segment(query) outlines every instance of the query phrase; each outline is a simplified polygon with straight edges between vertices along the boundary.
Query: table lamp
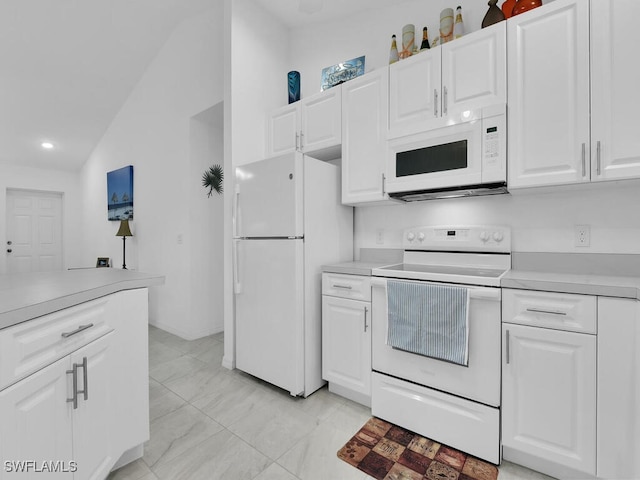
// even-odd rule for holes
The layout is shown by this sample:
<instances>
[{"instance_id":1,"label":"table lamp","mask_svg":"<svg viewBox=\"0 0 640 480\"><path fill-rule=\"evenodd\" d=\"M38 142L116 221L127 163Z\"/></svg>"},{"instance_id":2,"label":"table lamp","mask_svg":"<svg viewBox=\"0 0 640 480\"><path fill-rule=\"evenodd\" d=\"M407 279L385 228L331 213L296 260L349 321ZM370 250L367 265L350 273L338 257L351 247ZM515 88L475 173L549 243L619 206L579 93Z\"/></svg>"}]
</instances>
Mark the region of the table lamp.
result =
<instances>
[{"instance_id":1,"label":"table lamp","mask_svg":"<svg viewBox=\"0 0 640 480\"><path fill-rule=\"evenodd\" d=\"M116 236L122 236L123 242L123 263L122 268L127 269L125 261L125 245L126 237L131 237L133 236L130 229L128 220L121 220L120 226Z\"/></svg>"}]
</instances>

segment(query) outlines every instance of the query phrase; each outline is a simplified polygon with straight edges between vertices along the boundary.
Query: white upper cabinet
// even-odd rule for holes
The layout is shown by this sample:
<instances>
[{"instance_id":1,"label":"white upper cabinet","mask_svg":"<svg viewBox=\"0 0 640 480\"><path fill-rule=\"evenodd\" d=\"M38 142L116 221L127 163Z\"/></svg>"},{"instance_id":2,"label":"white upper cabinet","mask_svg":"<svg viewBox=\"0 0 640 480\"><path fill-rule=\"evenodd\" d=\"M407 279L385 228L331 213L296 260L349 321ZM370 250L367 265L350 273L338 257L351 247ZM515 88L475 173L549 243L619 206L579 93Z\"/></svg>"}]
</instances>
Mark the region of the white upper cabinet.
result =
<instances>
[{"instance_id":1,"label":"white upper cabinet","mask_svg":"<svg viewBox=\"0 0 640 480\"><path fill-rule=\"evenodd\" d=\"M389 201L384 186L384 165L386 149L388 108L388 69L385 67L349 81L342 85L343 106L342 190L342 203L350 205L375 202Z\"/></svg>"},{"instance_id":2,"label":"white upper cabinet","mask_svg":"<svg viewBox=\"0 0 640 480\"><path fill-rule=\"evenodd\" d=\"M269 113L267 120L267 146L266 157L275 156L296 151L299 147L299 137L300 133L299 124L299 103L294 103L278 109Z\"/></svg>"},{"instance_id":3,"label":"white upper cabinet","mask_svg":"<svg viewBox=\"0 0 640 480\"><path fill-rule=\"evenodd\" d=\"M440 48L437 47L396 63L389 67L389 137L394 138L426 130L435 125L441 116L441 59Z\"/></svg>"},{"instance_id":4,"label":"white upper cabinet","mask_svg":"<svg viewBox=\"0 0 640 480\"><path fill-rule=\"evenodd\" d=\"M341 87L335 87L301 101L301 134L300 143L301 151L320 159L327 158L339 158L341 154L342 132L341 133L342 116ZM317 152L314 156L313 152Z\"/></svg>"},{"instance_id":5,"label":"white upper cabinet","mask_svg":"<svg viewBox=\"0 0 640 480\"><path fill-rule=\"evenodd\" d=\"M591 180L607 180L634 177L640 177L640 138L636 113L640 107L640 65L637 60L637 49L640 38L640 31L637 27L637 20L640 16L640 3L636 0L592 0L591 5L591 129Z\"/></svg>"},{"instance_id":6,"label":"white upper cabinet","mask_svg":"<svg viewBox=\"0 0 640 480\"><path fill-rule=\"evenodd\" d=\"M507 101L506 82L506 22L501 22L451 42L442 45L442 110L443 116L456 118L461 112L498 104L503 104Z\"/></svg>"},{"instance_id":7,"label":"white upper cabinet","mask_svg":"<svg viewBox=\"0 0 640 480\"><path fill-rule=\"evenodd\" d=\"M342 116L341 87L337 86L303 100L277 109L269 113L267 119L267 145L266 158L296 151L311 155L322 160L339 158L341 153L341 122Z\"/></svg>"},{"instance_id":8,"label":"white upper cabinet","mask_svg":"<svg viewBox=\"0 0 640 480\"><path fill-rule=\"evenodd\" d=\"M389 137L394 138L443 126L454 120L465 111L506 102L506 21L500 23L391 65L389 75L390 88L389 107Z\"/></svg>"},{"instance_id":9,"label":"white upper cabinet","mask_svg":"<svg viewBox=\"0 0 640 480\"><path fill-rule=\"evenodd\" d=\"M637 134L635 112L640 106L640 67L632 60L640 35L632 20L640 15L640 2L614 0L558 0L513 18L508 21L507 39L509 47L508 64L508 83L509 186L513 188L640 177L640 138Z\"/></svg>"},{"instance_id":10,"label":"white upper cabinet","mask_svg":"<svg viewBox=\"0 0 640 480\"><path fill-rule=\"evenodd\" d=\"M508 20L507 41L509 46L508 63L508 145L509 187L517 187L589 181L589 169L587 164L589 143L589 4L583 0L559 0Z\"/></svg>"}]
</instances>

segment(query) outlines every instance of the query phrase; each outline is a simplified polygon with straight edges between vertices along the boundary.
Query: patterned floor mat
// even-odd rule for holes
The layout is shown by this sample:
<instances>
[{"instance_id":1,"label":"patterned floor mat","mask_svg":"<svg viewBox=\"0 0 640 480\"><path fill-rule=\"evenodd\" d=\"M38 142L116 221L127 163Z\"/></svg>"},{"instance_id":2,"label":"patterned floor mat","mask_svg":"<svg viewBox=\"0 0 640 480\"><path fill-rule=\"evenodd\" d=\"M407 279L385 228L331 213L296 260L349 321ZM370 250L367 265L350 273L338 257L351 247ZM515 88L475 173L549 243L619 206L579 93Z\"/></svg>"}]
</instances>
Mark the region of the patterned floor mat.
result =
<instances>
[{"instance_id":1,"label":"patterned floor mat","mask_svg":"<svg viewBox=\"0 0 640 480\"><path fill-rule=\"evenodd\" d=\"M496 480L498 476L497 466L466 454L374 417L369 420L337 453L339 458L378 480Z\"/></svg>"}]
</instances>

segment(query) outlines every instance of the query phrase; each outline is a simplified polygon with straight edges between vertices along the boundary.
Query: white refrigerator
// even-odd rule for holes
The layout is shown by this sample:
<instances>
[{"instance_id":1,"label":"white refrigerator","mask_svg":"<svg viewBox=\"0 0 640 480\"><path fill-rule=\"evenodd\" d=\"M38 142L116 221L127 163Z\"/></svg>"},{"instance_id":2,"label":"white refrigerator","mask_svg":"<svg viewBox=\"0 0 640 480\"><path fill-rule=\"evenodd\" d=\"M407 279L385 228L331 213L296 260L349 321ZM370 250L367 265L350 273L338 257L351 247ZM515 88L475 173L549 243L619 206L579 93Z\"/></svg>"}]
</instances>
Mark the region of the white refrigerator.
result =
<instances>
[{"instance_id":1,"label":"white refrigerator","mask_svg":"<svg viewBox=\"0 0 640 480\"><path fill-rule=\"evenodd\" d=\"M297 153L292 153L236 167L234 201L234 278L236 345L236 368L290 392L294 396L308 396L324 384L321 375L321 265L353 260L353 208L341 205L340 167Z\"/></svg>"}]
</instances>

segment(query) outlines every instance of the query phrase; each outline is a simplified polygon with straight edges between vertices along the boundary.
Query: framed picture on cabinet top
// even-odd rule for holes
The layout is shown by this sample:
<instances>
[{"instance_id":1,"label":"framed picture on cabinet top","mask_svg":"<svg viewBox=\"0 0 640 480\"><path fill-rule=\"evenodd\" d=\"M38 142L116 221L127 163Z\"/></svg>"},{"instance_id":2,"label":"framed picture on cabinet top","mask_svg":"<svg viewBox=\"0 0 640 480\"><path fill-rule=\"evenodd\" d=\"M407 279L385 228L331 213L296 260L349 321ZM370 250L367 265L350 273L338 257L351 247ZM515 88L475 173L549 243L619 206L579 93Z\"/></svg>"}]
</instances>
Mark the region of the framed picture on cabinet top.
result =
<instances>
[{"instance_id":1,"label":"framed picture on cabinet top","mask_svg":"<svg viewBox=\"0 0 640 480\"><path fill-rule=\"evenodd\" d=\"M110 267L110 258L106 257L98 257L97 260L96 264L96 268L99 268Z\"/></svg>"}]
</instances>

